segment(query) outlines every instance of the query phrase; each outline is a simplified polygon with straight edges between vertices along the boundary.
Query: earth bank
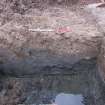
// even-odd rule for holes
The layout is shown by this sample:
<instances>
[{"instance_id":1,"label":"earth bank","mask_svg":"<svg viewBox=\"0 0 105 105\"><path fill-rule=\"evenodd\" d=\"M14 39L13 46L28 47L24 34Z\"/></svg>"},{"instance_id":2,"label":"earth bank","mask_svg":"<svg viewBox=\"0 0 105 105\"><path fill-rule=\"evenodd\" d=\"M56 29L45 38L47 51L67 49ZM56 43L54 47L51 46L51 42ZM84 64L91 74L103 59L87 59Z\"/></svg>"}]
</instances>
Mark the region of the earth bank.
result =
<instances>
[{"instance_id":1,"label":"earth bank","mask_svg":"<svg viewBox=\"0 0 105 105\"><path fill-rule=\"evenodd\" d=\"M100 9L92 8L92 11L97 10L96 12L91 12L91 6L84 10L84 6L78 5L71 6L75 1L63 0L53 1L49 1L47 0L43 1L36 0L38 1L30 0L9 0L11 1L2 0L0 4L1 11L0 16L0 71L1 75L0 90L0 105L15 105L22 103L29 104L33 104L35 99L37 103L44 101L50 97L47 96L52 96L50 100L58 93L54 91L52 95L50 89L55 91L58 85L62 84L61 81L66 74L71 81L71 76L75 77L75 75L80 78L80 80L76 78L72 80L74 84L76 79L76 85L81 84L83 87L79 91L84 88L83 94L86 99L86 105L104 105L104 88L105 90L104 84L102 80L104 80L104 46L104 21L101 21L103 16L99 16ZM39 28L42 29L50 29L55 30L50 32L35 32L29 30L37 29ZM57 30L67 29L68 26L70 31L63 32ZM71 88L72 87L62 90L64 92ZM78 93L78 91L72 90L70 91ZM38 93L40 98L36 100ZM52 2L56 3L51 7ZM50 77L47 76L54 76L54 78ZM75 86L75 85L71 84L70 86ZM46 96L45 99L41 97ZM69 3L69 6L65 5ZM42 77L46 76L48 77Z\"/></svg>"}]
</instances>

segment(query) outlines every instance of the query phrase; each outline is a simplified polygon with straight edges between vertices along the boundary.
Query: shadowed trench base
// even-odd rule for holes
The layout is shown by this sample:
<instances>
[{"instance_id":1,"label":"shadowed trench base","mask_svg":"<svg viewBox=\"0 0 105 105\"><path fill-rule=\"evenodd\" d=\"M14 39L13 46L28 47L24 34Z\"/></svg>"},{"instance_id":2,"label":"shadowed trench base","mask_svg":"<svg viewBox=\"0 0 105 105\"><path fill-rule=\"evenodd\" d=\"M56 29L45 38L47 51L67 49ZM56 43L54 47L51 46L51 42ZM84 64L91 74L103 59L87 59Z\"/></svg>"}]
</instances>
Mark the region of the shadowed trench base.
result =
<instances>
[{"instance_id":1,"label":"shadowed trench base","mask_svg":"<svg viewBox=\"0 0 105 105\"><path fill-rule=\"evenodd\" d=\"M66 68L63 68L65 72L62 72L58 74L43 74L43 73L39 75L37 74L33 76L17 77L8 75L1 77L0 84L0 104L3 105L16 105L20 104L27 105L32 105L30 104L37 105L44 104L44 105L48 104L63 105L87 105L104 105L104 90L105 88L97 72L96 61L96 59L92 59L90 60L83 60L74 65L72 68L74 72L75 73L68 73L68 75L66 75L67 73Z\"/></svg>"}]
</instances>

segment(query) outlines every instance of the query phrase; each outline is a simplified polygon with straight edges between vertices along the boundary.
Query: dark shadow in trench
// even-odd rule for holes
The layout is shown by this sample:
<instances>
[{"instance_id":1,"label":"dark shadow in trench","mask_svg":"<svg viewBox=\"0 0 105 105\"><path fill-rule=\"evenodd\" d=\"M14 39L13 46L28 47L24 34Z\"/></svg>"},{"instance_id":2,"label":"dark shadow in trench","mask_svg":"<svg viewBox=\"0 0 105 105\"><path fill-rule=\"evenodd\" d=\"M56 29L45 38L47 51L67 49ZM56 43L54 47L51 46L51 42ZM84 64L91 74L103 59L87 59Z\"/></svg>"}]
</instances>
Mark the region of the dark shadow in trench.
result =
<instances>
[{"instance_id":1,"label":"dark shadow in trench","mask_svg":"<svg viewBox=\"0 0 105 105\"><path fill-rule=\"evenodd\" d=\"M26 104L24 105L33 104L51 104L55 101L58 102L58 100L61 96L65 96L63 98L65 101L65 97L69 96L69 99L73 97L74 97L75 102L76 101L74 96L79 96L79 99L81 96L82 101L80 105L104 105L104 100L103 102L104 97L105 97L103 93L105 89L105 87L100 78L97 68L97 58L86 59L82 59L78 61L74 60L76 62L73 64L69 65L68 61L70 60L70 57L66 56L67 60L68 59L66 63L64 59L65 57L63 56L62 58L61 55L59 59L56 54L56 60L47 59L52 61L50 63L48 62L50 66L37 66L40 67L38 72L38 70L35 71L37 72L32 72L28 74L23 74L24 71L22 71L22 74L23 75L17 75L16 73L21 71L22 69L22 68L20 70L16 69L15 73L13 64L15 64L15 62L12 64L10 62L9 66L5 67L3 66L7 66L2 61L0 64L0 71L1 83L0 81L1 89L0 94L4 94L0 96L0 101L1 105L2 105L1 97L6 98L4 97L8 97L8 99L13 101L13 103L10 105L14 105L14 103L19 104ZM40 50L36 51L37 50L31 50L34 51L30 53L30 49L28 52L29 54L28 59L25 58L25 59L20 62L16 63L16 66L14 67L22 67L21 65L22 61L23 62L26 63L28 63L24 60L28 60L32 59L37 53L37 56ZM12 95L10 98L10 94L16 95L19 99L18 102L14 100L14 101ZM4 103L6 104L4 105L8 105L9 102L10 104L10 101L8 101ZM42 52L42 57L43 55L43 54L47 53L46 51ZM57 65L50 65L51 63L56 64L57 62ZM47 56L47 54L44 59L50 56L51 55ZM5 94L1 92L5 91L3 90L6 90ZM13 67L11 70L11 64ZM17 93L15 93L15 92L17 88ZM11 71L7 72L5 72L9 70ZM14 92L14 93L11 92L15 91ZM72 104L75 105L77 104Z\"/></svg>"}]
</instances>

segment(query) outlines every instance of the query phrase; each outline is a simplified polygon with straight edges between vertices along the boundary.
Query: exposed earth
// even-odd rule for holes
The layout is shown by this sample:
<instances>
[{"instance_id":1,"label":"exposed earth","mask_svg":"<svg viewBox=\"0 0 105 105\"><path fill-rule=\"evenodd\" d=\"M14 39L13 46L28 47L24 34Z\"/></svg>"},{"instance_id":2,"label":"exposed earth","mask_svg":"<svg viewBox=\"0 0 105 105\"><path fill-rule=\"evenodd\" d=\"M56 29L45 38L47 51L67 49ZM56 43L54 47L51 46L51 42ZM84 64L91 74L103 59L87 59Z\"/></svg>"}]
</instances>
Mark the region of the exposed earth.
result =
<instances>
[{"instance_id":1,"label":"exposed earth","mask_svg":"<svg viewBox=\"0 0 105 105\"><path fill-rule=\"evenodd\" d=\"M0 35L0 41L1 39L0 47L1 65L3 68L2 72L12 75L30 75L43 72L44 71L42 70L51 72L52 71L48 69L58 68L62 68L64 66L68 67L66 68L71 68L74 63L78 62L82 59L90 59L98 56L100 45L101 47L101 41L103 37L103 35L101 31L95 26L97 25L92 16L87 13L79 6L74 6L76 5L69 7L61 6L57 5L59 6L49 6L49 7L42 10L36 8L25 11L24 15L22 15L18 13L13 13L13 15L9 14L8 18L12 18L9 21L7 17L6 16L6 20L3 16L2 22L1 20ZM53 29L54 31L49 32L47 31L45 32L29 31L33 29ZM66 28L69 27L69 31L65 32L61 32L63 28ZM3 19L5 19L5 23L3 20Z\"/></svg>"},{"instance_id":2,"label":"exposed earth","mask_svg":"<svg viewBox=\"0 0 105 105\"><path fill-rule=\"evenodd\" d=\"M0 105L4 105L33 104L51 104L57 94L61 92L69 92L75 94L79 93L83 94L85 100L84 105L105 105L104 98L105 98L104 94L105 86L104 87L105 79L105 49L104 47L105 43L104 39L105 31L105 23L104 8L99 8L96 6L97 4L92 5L91 3L97 3L101 1L95 0L82 0L80 1L72 0L14 0L1 0L0 5L0 79ZM44 31L34 31L36 30L46 30ZM61 86L61 89L56 86Z\"/></svg>"}]
</instances>

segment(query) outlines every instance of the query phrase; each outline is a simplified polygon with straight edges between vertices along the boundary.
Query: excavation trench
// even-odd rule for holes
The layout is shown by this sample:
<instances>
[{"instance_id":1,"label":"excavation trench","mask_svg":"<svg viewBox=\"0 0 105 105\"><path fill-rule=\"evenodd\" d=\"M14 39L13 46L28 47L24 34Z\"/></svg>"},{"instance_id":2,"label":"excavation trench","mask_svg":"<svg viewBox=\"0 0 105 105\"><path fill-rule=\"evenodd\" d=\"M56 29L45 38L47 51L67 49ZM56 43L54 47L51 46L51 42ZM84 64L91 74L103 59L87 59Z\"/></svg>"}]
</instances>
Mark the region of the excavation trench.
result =
<instances>
[{"instance_id":1,"label":"excavation trench","mask_svg":"<svg viewBox=\"0 0 105 105\"><path fill-rule=\"evenodd\" d=\"M22 76L18 77L14 75L9 75L5 74L0 76L0 104L3 105L17 105L21 104L24 105L28 105L35 104L33 105L48 104L67 105L92 105L104 105L105 102L104 97L105 86L102 81L99 74L97 69L96 58L92 58L94 59L86 60L82 60L76 63L72 66L72 68L63 67L61 68L57 67L51 68L47 68L47 70L49 71L34 75Z\"/></svg>"},{"instance_id":2,"label":"excavation trench","mask_svg":"<svg viewBox=\"0 0 105 105\"><path fill-rule=\"evenodd\" d=\"M105 105L104 99L105 85L102 80L103 80L102 75L100 78L100 71L98 70L101 62L104 63L103 60L104 41L102 42L104 36L97 26L94 19L85 11L80 6L75 6L68 7L67 4L74 4L76 0L65 0L63 3L63 0L54 1L44 0L46 1L20 0L12 0L8 1L3 0L0 5L1 5L0 26L0 105L17 105L21 104L26 105L44 105L48 104L67 105ZM54 2L53 6L50 5ZM102 55L100 58L100 54Z\"/></svg>"}]
</instances>

